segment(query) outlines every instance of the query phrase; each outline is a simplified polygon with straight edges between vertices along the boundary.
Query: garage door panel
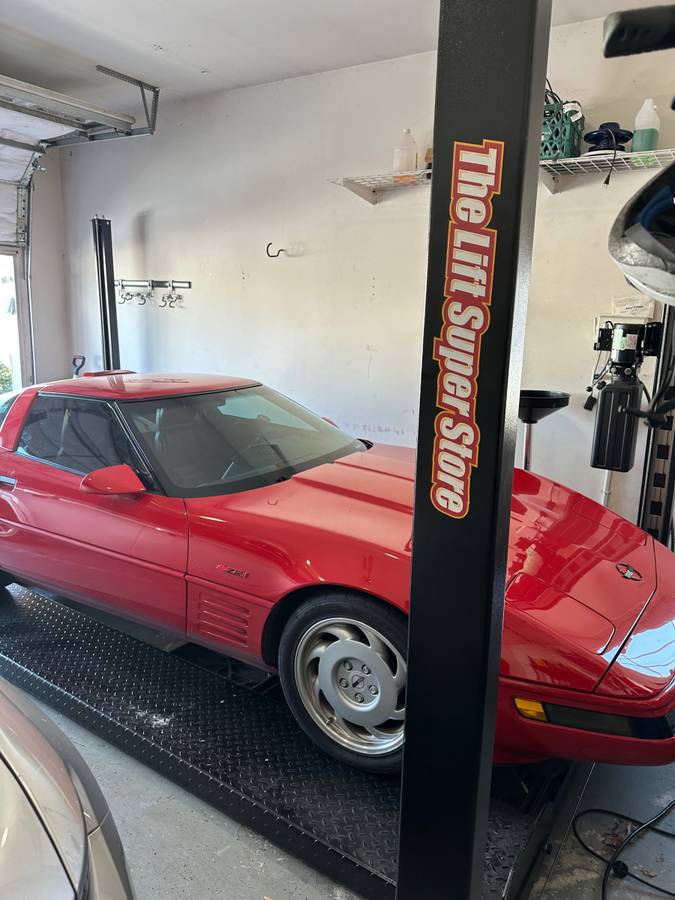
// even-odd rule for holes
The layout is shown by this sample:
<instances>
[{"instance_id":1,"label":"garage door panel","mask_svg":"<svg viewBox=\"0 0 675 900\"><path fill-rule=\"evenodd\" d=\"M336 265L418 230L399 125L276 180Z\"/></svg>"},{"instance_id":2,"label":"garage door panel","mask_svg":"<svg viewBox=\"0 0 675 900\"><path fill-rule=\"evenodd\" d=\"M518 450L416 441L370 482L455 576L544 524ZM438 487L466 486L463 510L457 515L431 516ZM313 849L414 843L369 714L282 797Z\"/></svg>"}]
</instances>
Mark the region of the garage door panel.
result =
<instances>
[{"instance_id":1,"label":"garage door panel","mask_svg":"<svg viewBox=\"0 0 675 900\"><path fill-rule=\"evenodd\" d=\"M18 242L17 228L17 212L18 190L16 184L8 184L0 183L0 244L15 244Z\"/></svg>"},{"instance_id":2,"label":"garage door panel","mask_svg":"<svg viewBox=\"0 0 675 900\"><path fill-rule=\"evenodd\" d=\"M64 135L72 131L72 127L34 117L30 115L6 108L0 108L0 243L16 245L24 242L24 235L19 233L18 200L17 190L21 182L25 182L36 154L31 150L5 145L3 140L37 146L43 141Z\"/></svg>"}]
</instances>

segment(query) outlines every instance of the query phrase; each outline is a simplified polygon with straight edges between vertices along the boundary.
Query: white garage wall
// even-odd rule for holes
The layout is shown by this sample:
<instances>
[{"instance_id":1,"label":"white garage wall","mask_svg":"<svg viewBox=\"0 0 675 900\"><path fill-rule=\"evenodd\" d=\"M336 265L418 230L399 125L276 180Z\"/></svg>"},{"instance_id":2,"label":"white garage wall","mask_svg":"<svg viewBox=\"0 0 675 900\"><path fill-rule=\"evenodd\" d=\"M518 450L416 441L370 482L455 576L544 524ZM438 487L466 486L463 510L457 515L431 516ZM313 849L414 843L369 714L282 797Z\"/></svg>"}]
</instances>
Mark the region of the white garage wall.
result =
<instances>
[{"instance_id":1,"label":"white garage wall","mask_svg":"<svg viewBox=\"0 0 675 900\"><path fill-rule=\"evenodd\" d=\"M101 365L90 219L96 213L112 218L117 277L193 279L194 289L185 295L185 310L118 307L123 365L136 369L211 371L256 377L293 396L357 434L395 443L414 443L427 238L428 190L402 192L374 208L325 180L331 176L386 172L400 127L411 127L423 154L431 135L435 55L421 55L215 95L162 108L157 136L72 149L63 158L64 223L74 352L86 353L91 366ZM598 497L602 475L588 468L592 415L580 409L593 361L593 315L607 313L612 296L626 296L628 290L606 255L606 234L617 209L646 177L642 175L617 175L608 190L597 180L580 181L556 197L540 191L524 380L528 387L566 389L574 395L571 408L537 427L535 468ZM601 21L554 28L550 71L555 88L566 97L584 101L589 124L616 117L629 124L645 95L656 95L664 121L662 146L675 145L675 115L668 117L671 84L661 55L612 62L601 59ZM617 479L617 508L632 516L640 473ZM302 256L268 260L264 248L270 240L275 247L297 245Z\"/></svg>"},{"instance_id":2,"label":"white garage wall","mask_svg":"<svg viewBox=\"0 0 675 900\"><path fill-rule=\"evenodd\" d=\"M428 54L216 95L163 108L157 136L76 149L64 158L64 185L75 347L98 364L96 292L90 218L98 212L112 219L117 277L192 279L194 289L185 293L185 309L118 307L122 364L135 369L212 371L261 379L357 433L399 443L414 442L426 253L429 191L423 188L374 207L326 180L332 176L387 171L391 165L392 148L402 127L411 127L424 148L431 140L435 55ZM300 256L268 259L264 249L271 240L275 248L296 245Z\"/></svg>"}]
</instances>

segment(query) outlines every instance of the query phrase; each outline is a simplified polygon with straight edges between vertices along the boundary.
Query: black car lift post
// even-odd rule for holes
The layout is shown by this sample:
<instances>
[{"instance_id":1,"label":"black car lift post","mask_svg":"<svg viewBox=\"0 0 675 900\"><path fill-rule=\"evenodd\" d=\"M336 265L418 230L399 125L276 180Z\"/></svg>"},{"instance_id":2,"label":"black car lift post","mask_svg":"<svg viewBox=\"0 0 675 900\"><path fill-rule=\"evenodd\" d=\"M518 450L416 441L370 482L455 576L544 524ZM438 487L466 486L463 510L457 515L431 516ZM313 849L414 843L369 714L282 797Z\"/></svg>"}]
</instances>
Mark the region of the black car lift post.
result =
<instances>
[{"instance_id":1,"label":"black car lift post","mask_svg":"<svg viewBox=\"0 0 675 900\"><path fill-rule=\"evenodd\" d=\"M666 546L670 545L673 517L673 506L675 494L675 460L673 452L675 445L675 433L673 429L673 413L667 416L667 423L650 428L647 437L638 519L638 525ZM658 369L653 388L654 396L660 396L663 403L675 399L675 373L673 367L675 356L675 310L668 306L663 315L663 336L660 350Z\"/></svg>"},{"instance_id":2,"label":"black car lift post","mask_svg":"<svg viewBox=\"0 0 675 900\"><path fill-rule=\"evenodd\" d=\"M441 0L433 155L433 171L414 515L406 727L399 844L398 900L473 900L480 895L491 773L519 386L530 270L551 0Z\"/></svg>"},{"instance_id":3,"label":"black car lift post","mask_svg":"<svg viewBox=\"0 0 675 900\"><path fill-rule=\"evenodd\" d=\"M119 340L118 333L111 227L111 220L95 216L92 221L99 299L102 342L103 370L116 370L120 368Z\"/></svg>"}]
</instances>

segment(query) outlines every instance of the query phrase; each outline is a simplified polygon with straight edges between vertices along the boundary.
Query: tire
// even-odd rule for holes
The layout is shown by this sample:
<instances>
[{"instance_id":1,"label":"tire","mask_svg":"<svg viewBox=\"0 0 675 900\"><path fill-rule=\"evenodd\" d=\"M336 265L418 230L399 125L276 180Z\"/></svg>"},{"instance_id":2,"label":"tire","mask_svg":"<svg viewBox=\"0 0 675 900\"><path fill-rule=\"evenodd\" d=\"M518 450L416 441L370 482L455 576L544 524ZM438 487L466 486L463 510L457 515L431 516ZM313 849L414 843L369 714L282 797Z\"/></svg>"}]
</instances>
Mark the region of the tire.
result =
<instances>
[{"instance_id":1,"label":"tire","mask_svg":"<svg viewBox=\"0 0 675 900\"><path fill-rule=\"evenodd\" d=\"M337 591L316 596L302 604L289 618L280 640L278 663L281 682L287 702L301 728L324 751L340 761L363 771L380 774L396 773L401 769L404 735L407 621L403 614L377 600L350 593Z\"/></svg>"}]
</instances>

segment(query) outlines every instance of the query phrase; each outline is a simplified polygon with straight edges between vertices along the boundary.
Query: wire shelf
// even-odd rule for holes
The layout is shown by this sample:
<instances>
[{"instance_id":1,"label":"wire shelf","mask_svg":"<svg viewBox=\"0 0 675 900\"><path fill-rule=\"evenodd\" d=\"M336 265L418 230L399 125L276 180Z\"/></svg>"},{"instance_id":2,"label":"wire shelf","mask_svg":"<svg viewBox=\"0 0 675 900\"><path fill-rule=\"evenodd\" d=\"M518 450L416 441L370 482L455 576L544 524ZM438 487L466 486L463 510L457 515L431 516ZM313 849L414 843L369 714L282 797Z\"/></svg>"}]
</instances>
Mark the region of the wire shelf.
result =
<instances>
[{"instance_id":1,"label":"wire shelf","mask_svg":"<svg viewBox=\"0 0 675 900\"><path fill-rule=\"evenodd\" d=\"M344 177L328 179L333 183L346 188L371 204L376 204L381 193L412 187L418 185L430 184L430 170L422 169L394 175L390 173L386 174Z\"/></svg>"},{"instance_id":2,"label":"wire shelf","mask_svg":"<svg viewBox=\"0 0 675 900\"><path fill-rule=\"evenodd\" d=\"M390 173L386 174L344 177L328 179L332 183L344 187L371 204L377 204L381 193L399 190L421 185L431 185L430 170L422 169L395 175ZM612 154L603 152L571 158L541 161L539 165L540 178L553 194L559 191L561 178L606 174L612 166ZM635 171L646 169L664 168L675 161L675 149L659 149L651 151L643 151L618 153L613 166L614 172Z\"/></svg>"},{"instance_id":3,"label":"wire shelf","mask_svg":"<svg viewBox=\"0 0 675 900\"><path fill-rule=\"evenodd\" d=\"M574 158L540 161L540 174L545 184L553 192L558 191L558 179L562 177L589 175L606 174L612 166L612 152L608 153L595 153ZM613 166L614 172L633 171L644 169L664 168L675 161L675 149L658 149L651 151L642 151L622 153L618 153Z\"/></svg>"}]
</instances>

